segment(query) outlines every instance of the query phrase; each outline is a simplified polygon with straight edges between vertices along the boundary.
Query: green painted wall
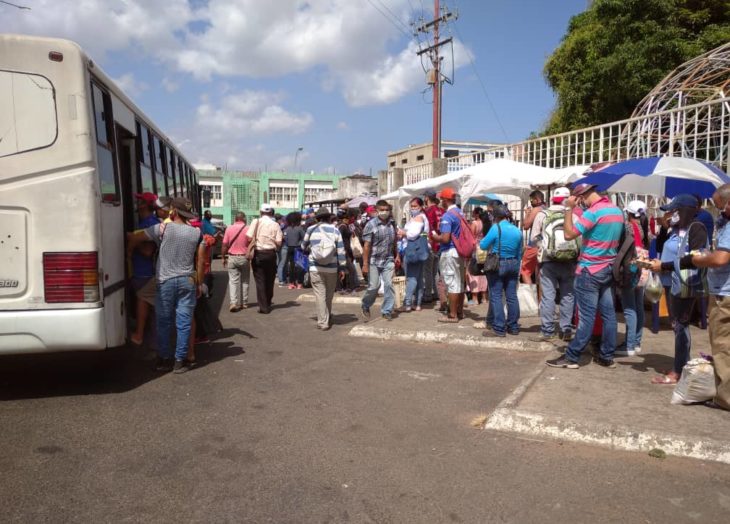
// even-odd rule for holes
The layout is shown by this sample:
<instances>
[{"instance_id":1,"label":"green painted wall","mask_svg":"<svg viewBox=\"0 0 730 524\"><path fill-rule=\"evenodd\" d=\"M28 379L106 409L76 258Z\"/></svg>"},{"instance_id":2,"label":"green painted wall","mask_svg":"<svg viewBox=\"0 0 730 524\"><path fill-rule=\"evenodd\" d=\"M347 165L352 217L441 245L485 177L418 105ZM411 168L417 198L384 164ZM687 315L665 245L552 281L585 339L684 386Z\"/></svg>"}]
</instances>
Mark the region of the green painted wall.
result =
<instances>
[{"instance_id":1,"label":"green painted wall","mask_svg":"<svg viewBox=\"0 0 730 524\"><path fill-rule=\"evenodd\" d=\"M223 181L223 207L210 207L211 212L215 215L221 215L227 224L233 223L233 217L236 211L243 211L249 218L258 216L260 205L269 200L270 190L270 184L278 180L295 181L298 185L298 206L294 208L277 208L275 212L283 214L301 210L304 206L305 182L324 182L331 183L333 191L338 189L340 177L338 175L301 173L276 173L272 172L254 173L246 173L226 171L198 171L199 184L204 184L208 181Z\"/></svg>"}]
</instances>

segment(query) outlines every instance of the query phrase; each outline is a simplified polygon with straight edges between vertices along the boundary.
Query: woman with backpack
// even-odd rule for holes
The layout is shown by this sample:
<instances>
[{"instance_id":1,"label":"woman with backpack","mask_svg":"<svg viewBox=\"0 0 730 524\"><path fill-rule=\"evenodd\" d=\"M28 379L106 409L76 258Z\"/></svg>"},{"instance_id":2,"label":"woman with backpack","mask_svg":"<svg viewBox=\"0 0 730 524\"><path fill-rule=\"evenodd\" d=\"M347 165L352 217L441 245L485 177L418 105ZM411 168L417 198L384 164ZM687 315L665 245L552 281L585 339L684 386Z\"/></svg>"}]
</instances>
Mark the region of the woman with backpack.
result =
<instances>
[{"instance_id":1,"label":"woman with backpack","mask_svg":"<svg viewBox=\"0 0 730 524\"><path fill-rule=\"evenodd\" d=\"M626 328L625 343L616 349L615 356L633 356L641 351L641 346L644 322L644 283L640 277L641 272L637 271L634 278L630 279L620 290ZM624 210L627 218L626 225L626 236L634 240L634 252L632 258L646 260L648 256L649 241L648 226L648 221L646 217L646 204L638 199L630 202Z\"/></svg>"},{"instance_id":2,"label":"woman with backpack","mask_svg":"<svg viewBox=\"0 0 730 524\"><path fill-rule=\"evenodd\" d=\"M520 329L519 323L520 309L517 294L517 289L519 281L523 241L521 232L514 224L509 223L509 212L504 206L496 207L493 212L494 223L488 233L480 242L480 248L485 251L490 251L498 256L498 269L487 273L491 314L493 321L490 330L484 331L483 335L487 337L505 337L507 333L518 336ZM507 304L507 317L505 322L505 313L503 303L503 296Z\"/></svg>"},{"instance_id":3,"label":"woman with backpack","mask_svg":"<svg viewBox=\"0 0 730 524\"><path fill-rule=\"evenodd\" d=\"M676 384L685 365L690 359L691 346L690 321L698 297L704 296L706 289L704 282L704 270L693 269L691 252L709 248L709 242L707 230L703 223L697 219L698 210L696 197L688 194L681 194L674 197L668 205L660 207L663 211L672 213L671 222L676 224L664 246L664 251L673 252L673 247L667 243L677 243L676 257L672 260L652 260L650 269L656 273L665 272L671 273L671 304L670 311L675 337L675 352L673 369L653 378L652 384Z\"/></svg>"},{"instance_id":4,"label":"woman with backpack","mask_svg":"<svg viewBox=\"0 0 730 524\"><path fill-rule=\"evenodd\" d=\"M399 312L421 311L424 289L423 271L426 260L428 260L430 247L428 241L428 219L425 214L423 200L417 197L410 200L410 212L409 219L405 226L406 245L403 257L404 261L406 280L406 290L403 307L399 308Z\"/></svg>"}]
</instances>

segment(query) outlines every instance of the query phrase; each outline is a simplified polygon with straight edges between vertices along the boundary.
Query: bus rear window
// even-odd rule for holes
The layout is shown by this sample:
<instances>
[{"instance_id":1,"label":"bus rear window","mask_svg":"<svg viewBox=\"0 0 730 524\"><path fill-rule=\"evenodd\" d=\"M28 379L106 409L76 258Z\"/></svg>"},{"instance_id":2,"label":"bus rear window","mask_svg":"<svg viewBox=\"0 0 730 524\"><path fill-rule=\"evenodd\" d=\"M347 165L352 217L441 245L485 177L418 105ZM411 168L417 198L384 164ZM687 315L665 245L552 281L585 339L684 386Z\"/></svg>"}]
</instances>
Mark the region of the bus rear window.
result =
<instances>
[{"instance_id":1,"label":"bus rear window","mask_svg":"<svg viewBox=\"0 0 730 524\"><path fill-rule=\"evenodd\" d=\"M54 87L48 79L40 75L0 70L0 157L8 156L50 146L55 142L58 130Z\"/></svg>"}]
</instances>

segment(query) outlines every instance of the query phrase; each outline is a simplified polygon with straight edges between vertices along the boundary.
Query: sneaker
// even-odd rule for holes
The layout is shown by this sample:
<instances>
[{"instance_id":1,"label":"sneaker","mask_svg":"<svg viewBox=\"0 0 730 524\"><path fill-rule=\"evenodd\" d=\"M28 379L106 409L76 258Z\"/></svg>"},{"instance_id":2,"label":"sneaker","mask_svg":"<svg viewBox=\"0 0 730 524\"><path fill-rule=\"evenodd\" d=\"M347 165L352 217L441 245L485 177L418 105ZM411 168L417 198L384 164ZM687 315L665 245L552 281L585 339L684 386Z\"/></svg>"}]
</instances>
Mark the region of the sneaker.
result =
<instances>
[{"instance_id":1,"label":"sneaker","mask_svg":"<svg viewBox=\"0 0 730 524\"><path fill-rule=\"evenodd\" d=\"M641 353L642 349L640 346L636 346L634 349L635 353Z\"/></svg>"},{"instance_id":2,"label":"sneaker","mask_svg":"<svg viewBox=\"0 0 730 524\"><path fill-rule=\"evenodd\" d=\"M238 306L233 304L232 303L229 307L229 312L235 312L239 311Z\"/></svg>"},{"instance_id":3,"label":"sneaker","mask_svg":"<svg viewBox=\"0 0 730 524\"><path fill-rule=\"evenodd\" d=\"M366 322L370 321L371 317L370 309L362 307L362 316L364 321Z\"/></svg>"},{"instance_id":4,"label":"sneaker","mask_svg":"<svg viewBox=\"0 0 730 524\"><path fill-rule=\"evenodd\" d=\"M387 321L391 321L392 319L392 314L390 313L384 313L383 315L382 313L382 318Z\"/></svg>"},{"instance_id":5,"label":"sneaker","mask_svg":"<svg viewBox=\"0 0 730 524\"><path fill-rule=\"evenodd\" d=\"M180 374L184 373L188 371L188 368L183 360L175 360L173 368L173 373L176 374Z\"/></svg>"},{"instance_id":6,"label":"sneaker","mask_svg":"<svg viewBox=\"0 0 730 524\"><path fill-rule=\"evenodd\" d=\"M503 333L499 333L490 328L484 331L483 331L482 335L483 337L492 338L505 338L507 334Z\"/></svg>"},{"instance_id":7,"label":"sneaker","mask_svg":"<svg viewBox=\"0 0 730 524\"><path fill-rule=\"evenodd\" d=\"M599 357L594 357L593 362L603 367L609 368L612 369L616 367L616 364L614 360L606 360Z\"/></svg>"},{"instance_id":8,"label":"sneaker","mask_svg":"<svg viewBox=\"0 0 730 524\"><path fill-rule=\"evenodd\" d=\"M538 341L542 342L546 342L555 340L556 339L556 335L554 333L550 334L543 333L538 337Z\"/></svg>"},{"instance_id":9,"label":"sneaker","mask_svg":"<svg viewBox=\"0 0 730 524\"><path fill-rule=\"evenodd\" d=\"M616 349L614 353L614 356L619 357L632 357L636 355L636 350L629 350L625 348L620 348L622 349Z\"/></svg>"},{"instance_id":10,"label":"sneaker","mask_svg":"<svg viewBox=\"0 0 730 524\"><path fill-rule=\"evenodd\" d=\"M574 336L572 332L570 331L565 331L560 334L560 339L565 342L570 342L573 340Z\"/></svg>"},{"instance_id":11,"label":"sneaker","mask_svg":"<svg viewBox=\"0 0 730 524\"><path fill-rule=\"evenodd\" d=\"M549 360L545 361L548 366L557 368L574 369L579 369L578 363L570 361L563 355L554 359Z\"/></svg>"}]
</instances>

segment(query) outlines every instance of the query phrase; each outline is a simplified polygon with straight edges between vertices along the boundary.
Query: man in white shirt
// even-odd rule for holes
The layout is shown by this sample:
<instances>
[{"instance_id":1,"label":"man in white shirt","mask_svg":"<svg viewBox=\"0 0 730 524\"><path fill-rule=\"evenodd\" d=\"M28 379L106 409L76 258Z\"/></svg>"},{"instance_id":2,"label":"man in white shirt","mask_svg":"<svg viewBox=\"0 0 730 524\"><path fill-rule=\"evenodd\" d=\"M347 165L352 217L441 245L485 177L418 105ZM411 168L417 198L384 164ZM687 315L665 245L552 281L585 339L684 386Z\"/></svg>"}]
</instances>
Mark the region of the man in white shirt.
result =
<instances>
[{"instance_id":1,"label":"man in white shirt","mask_svg":"<svg viewBox=\"0 0 730 524\"><path fill-rule=\"evenodd\" d=\"M246 234L249 240L249 250L253 248L254 252L252 266L256 288L259 313L264 314L270 313L277 266L277 253L283 241L283 236L280 226L273 218L274 210L270 204L266 203L260 207L260 218L253 221Z\"/></svg>"}]
</instances>

